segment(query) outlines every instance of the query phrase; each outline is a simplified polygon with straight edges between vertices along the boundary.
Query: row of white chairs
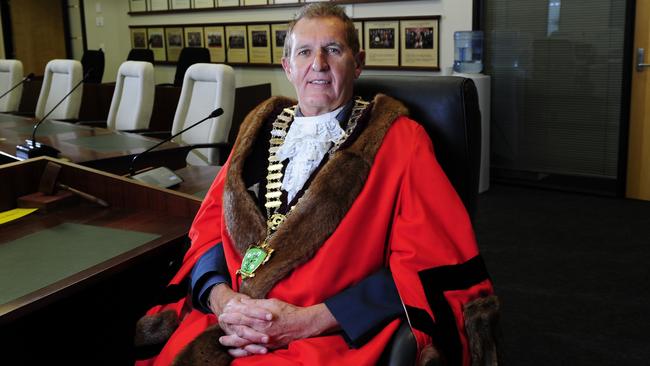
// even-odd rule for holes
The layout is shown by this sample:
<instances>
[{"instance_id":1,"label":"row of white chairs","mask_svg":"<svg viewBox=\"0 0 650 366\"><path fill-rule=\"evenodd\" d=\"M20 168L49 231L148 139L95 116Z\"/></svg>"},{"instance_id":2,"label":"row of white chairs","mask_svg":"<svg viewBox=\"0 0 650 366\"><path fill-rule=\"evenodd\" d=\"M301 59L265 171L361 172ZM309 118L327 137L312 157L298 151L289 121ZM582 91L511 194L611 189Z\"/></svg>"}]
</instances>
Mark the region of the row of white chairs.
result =
<instances>
[{"instance_id":1,"label":"row of white chairs","mask_svg":"<svg viewBox=\"0 0 650 366\"><path fill-rule=\"evenodd\" d=\"M221 64L198 63L189 67L185 74L179 100L173 121L171 134L174 134L205 117L216 108L220 107L225 111L221 116L208 121L177 137L174 142L185 144L212 143L226 143L231 125L235 94L235 79L232 67ZM139 61L125 61L118 69L114 91L107 120L107 128L122 131L148 129L152 114L155 92L154 71L152 63ZM74 60L55 59L46 65L42 84L34 116L40 120L76 85L83 79L81 62ZM19 60L0 60L0 96L23 79L23 66ZM47 118L72 121L78 118L83 88L79 87L60 104ZM195 165L214 165L219 163L218 149L197 149L188 154L188 163ZM22 94L22 85L0 99L0 112L17 112Z\"/></svg>"}]
</instances>

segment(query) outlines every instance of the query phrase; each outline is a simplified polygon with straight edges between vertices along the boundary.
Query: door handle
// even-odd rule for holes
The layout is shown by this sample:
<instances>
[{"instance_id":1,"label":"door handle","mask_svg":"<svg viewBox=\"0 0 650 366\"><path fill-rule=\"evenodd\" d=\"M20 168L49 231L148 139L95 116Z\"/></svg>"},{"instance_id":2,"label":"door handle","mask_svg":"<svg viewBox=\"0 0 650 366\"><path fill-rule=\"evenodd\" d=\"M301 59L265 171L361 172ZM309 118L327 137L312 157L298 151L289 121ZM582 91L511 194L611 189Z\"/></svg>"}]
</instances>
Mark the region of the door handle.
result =
<instances>
[{"instance_id":1,"label":"door handle","mask_svg":"<svg viewBox=\"0 0 650 366\"><path fill-rule=\"evenodd\" d=\"M645 53L645 49L643 48L638 48L637 51L637 58L636 67L637 71L643 71L644 68L649 67L650 67L650 64L644 63Z\"/></svg>"}]
</instances>

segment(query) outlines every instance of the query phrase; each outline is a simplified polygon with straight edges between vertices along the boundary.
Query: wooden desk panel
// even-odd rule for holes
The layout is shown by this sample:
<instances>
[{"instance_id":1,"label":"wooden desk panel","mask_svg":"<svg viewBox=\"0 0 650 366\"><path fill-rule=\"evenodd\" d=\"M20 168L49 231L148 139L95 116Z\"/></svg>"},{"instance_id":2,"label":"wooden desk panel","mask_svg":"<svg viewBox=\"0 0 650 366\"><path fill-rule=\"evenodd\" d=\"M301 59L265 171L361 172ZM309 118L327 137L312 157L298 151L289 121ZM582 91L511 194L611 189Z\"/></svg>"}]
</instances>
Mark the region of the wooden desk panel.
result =
<instances>
[{"instance_id":1,"label":"wooden desk panel","mask_svg":"<svg viewBox=\"0 0 650 366\"><path fill-rule=\"evenodd\" d=\"M52 160L62 165L59 181L102 198L110 204L110 208L105 209L83 200L47 213L35 213L0 226L0 246L29 234L64 223L72 223L151 233L160 237L113 257L0 306L0 342L3 346L2 360L18 360L22 364L39 364L46 363L108 365L133 363L131 346L135 321L154 303L182 257L187 245L186 235L201 201L189 195L151 187L129 179L77 165L43 157L0 166L0 211L15 207L17 197L35 191L45 165Z\"/></svg>"}]
</instances>

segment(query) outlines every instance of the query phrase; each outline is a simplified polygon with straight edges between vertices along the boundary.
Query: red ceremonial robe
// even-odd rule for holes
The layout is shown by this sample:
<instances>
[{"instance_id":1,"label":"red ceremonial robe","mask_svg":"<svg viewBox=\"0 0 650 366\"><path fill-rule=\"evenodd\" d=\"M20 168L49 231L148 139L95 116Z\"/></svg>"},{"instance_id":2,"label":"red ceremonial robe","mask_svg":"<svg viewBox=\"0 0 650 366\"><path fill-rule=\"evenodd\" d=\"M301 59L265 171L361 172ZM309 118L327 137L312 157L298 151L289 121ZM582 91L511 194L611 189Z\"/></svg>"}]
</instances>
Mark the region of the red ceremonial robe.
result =
<instances>
[{"instance_id":1,"label":"red ceremonial robe","mask_svg":"<svg viewBox=\"0 0 650 366\"><path fill-rule=\"evenodd\" d=\"M189 231L192 245L185 257L182 267L172 282L177 283L187 277L196 261L213 245L222 242L234 290L245 292L254 297L276 298L298 306L309 306L319 303L353 285L384 266L389 266L420 350L432 342L455 348L456 356L445 355L450 364L470 365L470 358L463 313L464 304L493 292L489 279L477 274L478 251L470 221L462 203L438 164L428 135L420 125L406 117L407 111L399 102L382 95L376 97L366 115L362 133L338 151L320 170L271 243L275 251L269 262L259 269L255 278L243 281L235 274L247 246L265 235L265 218L245 189L242 176L244 162L263 124L293 102L283 98L272 98L255 109L244 122L231 156L214 181ZM394 320L362 347L353 350L339 333L294 341L284 348L266 354L235 359L231 365L374 365L401 321ZM153 308L147 314L157 314L164 310L172 310L181 317L180 324L158 356L140 364L168 365L207 328L217 322L215 316L190 309L184 299L177 303ZM442 325L452 332L439 331ZM462 280L446 277L465 276Z\"/></svg>"}]
</instances>

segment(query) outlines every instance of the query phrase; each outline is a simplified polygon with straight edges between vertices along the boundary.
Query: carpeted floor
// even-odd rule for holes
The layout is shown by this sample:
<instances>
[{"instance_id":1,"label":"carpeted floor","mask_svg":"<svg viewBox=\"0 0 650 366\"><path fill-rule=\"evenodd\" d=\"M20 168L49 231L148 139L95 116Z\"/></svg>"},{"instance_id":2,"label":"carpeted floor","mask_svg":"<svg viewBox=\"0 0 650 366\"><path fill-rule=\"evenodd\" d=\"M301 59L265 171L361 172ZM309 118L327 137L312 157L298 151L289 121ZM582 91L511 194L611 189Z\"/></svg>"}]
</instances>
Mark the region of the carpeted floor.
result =
<instances>
[{"instance_id":1,"label":"carpeted floor","mask_svg":"<svg viewBox=\"0 0 650 366\"><path fill-rule=\"evenodd\" d=\"M478 242L502 303L503 351L507 365L650 365L650 314L650 267L650 202L611 198L493 184L488 191L479 196L478 211L474 221Z\"/></svg>"}]
</instances>

